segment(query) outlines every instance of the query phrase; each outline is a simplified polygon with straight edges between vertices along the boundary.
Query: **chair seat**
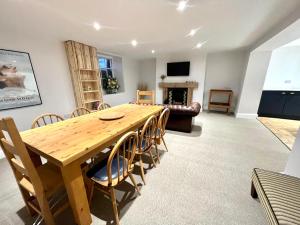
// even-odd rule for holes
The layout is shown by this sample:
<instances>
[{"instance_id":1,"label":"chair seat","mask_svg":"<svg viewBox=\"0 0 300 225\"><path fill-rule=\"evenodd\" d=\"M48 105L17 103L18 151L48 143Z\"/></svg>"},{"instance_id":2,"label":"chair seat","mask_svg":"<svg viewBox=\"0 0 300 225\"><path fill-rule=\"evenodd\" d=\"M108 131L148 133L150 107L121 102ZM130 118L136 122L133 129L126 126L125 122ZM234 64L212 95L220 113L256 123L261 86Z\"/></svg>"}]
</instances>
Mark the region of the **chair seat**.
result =
<instances>
[{"instance_id":1,"label":"chair seat","mask_svg":"<svg viewBox=\"0 0 300 225\"><path fill-rule=\"evenodd\" d=\"M87 172L87 176L92 179L98 183L103 184L101 185L106 185L108 181L107 166L108 157L107 159L105 159L95 165ZM114 158L112 161L112 167L111 165L112 174L112 178L113 180L118 178L118 162L117 158ZM127 159L123 160L123 157L120 156L119 161L119 172L120 176L127 175L127 171L126 174L123 174L124 167L125 166L126 169L127 165ZM123 161L124 163L124 165L123 166Z\"/></svg>"},{"instance_id":2,"label":"chair seat","mask_svg":"<svg viewBox=\"0 0 300 225\"><path fill-rule=\"evenodd\" d=\"M296 225L300 225L300 179L298 178L279 173L264 170L260 169L254 169L252 177L252 180L259 198L267 216L269 223L279 225L283 224Z\"/></svg>"}]
</instances>

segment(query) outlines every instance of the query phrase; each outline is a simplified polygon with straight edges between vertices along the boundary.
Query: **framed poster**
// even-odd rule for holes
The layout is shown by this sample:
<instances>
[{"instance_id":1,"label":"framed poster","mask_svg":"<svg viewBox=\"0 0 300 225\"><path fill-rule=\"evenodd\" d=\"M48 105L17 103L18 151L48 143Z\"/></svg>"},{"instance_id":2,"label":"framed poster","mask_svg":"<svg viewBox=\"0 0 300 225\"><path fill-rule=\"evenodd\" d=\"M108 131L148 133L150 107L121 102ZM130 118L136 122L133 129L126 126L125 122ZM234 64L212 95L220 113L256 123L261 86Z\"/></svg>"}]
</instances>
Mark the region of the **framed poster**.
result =
<instances>
[{"instance_id":1,"label":"framed poster","mask_svg":"<svg viewBox=\"0 0 300 225\"><path fill-rule=\"evenodd\" d=\"M10 109L30 106L43 104L39 92L30 58L29 53L9 50L0 49L0 110Z\"/></svg>"}]
</instances>

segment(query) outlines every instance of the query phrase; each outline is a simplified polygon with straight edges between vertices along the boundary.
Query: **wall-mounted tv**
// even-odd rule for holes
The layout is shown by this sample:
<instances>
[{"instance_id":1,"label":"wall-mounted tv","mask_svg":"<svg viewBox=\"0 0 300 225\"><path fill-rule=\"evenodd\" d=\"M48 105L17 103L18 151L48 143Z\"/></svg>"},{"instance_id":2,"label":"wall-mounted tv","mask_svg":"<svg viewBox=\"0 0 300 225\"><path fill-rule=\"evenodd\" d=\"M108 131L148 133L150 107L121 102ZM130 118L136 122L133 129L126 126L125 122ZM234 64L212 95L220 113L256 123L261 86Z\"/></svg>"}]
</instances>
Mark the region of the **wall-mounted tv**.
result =
<instances>
[{"instance_id":1,"label":"wall-mounted tv","mask_svg":"<svg viewBox=\"0 0 300 225\"><path fill-rule=\"evenodd\" d=\"M167 76L189 76L190 68L190 62L188 61L186 62L175 62L167 63Z\"/></svg>"}]
</instances>

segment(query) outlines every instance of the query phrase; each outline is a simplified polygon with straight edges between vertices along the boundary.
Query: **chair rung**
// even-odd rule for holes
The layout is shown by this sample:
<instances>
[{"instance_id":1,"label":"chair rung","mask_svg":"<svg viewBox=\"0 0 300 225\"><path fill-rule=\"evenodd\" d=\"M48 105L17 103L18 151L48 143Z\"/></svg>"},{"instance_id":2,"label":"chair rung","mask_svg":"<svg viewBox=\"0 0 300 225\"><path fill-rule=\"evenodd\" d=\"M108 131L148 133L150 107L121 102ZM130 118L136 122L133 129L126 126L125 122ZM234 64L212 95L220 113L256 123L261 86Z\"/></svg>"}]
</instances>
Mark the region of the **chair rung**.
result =
<instances>
[{"instance_id":1,"label":"chair rung","mask_svg":"<svg viewBox=\"0 0 300 225\"><path fill-rule=\"evenodd\" d=\"M29 192L34 196L36 196L36 194L33 186L30 181L28 181L24 176L19 182L19 183L21 186L23 188Z\"/></svg>"}]
</instances>

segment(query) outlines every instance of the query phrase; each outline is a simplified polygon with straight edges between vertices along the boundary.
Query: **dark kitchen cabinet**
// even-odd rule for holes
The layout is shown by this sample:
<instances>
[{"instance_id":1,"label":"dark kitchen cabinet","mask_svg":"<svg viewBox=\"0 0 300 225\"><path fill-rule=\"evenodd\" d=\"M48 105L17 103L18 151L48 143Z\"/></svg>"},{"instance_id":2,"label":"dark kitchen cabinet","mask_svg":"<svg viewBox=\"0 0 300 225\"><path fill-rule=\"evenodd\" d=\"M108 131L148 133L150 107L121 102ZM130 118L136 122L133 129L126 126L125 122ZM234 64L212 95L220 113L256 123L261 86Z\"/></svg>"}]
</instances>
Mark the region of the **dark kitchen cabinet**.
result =
<instances>
[{"instance_id":1,"label":"dark kitchen cabinet","mask_svg":"<svg viewBox=\"0 0 300 225\"><path fill-rule=\"evenodd\" d=\"M273 117L279 118L294 119L300 119L300 91L263 91L258 111L258 115L260 116Z\"/></svg>"}]
</instances>

